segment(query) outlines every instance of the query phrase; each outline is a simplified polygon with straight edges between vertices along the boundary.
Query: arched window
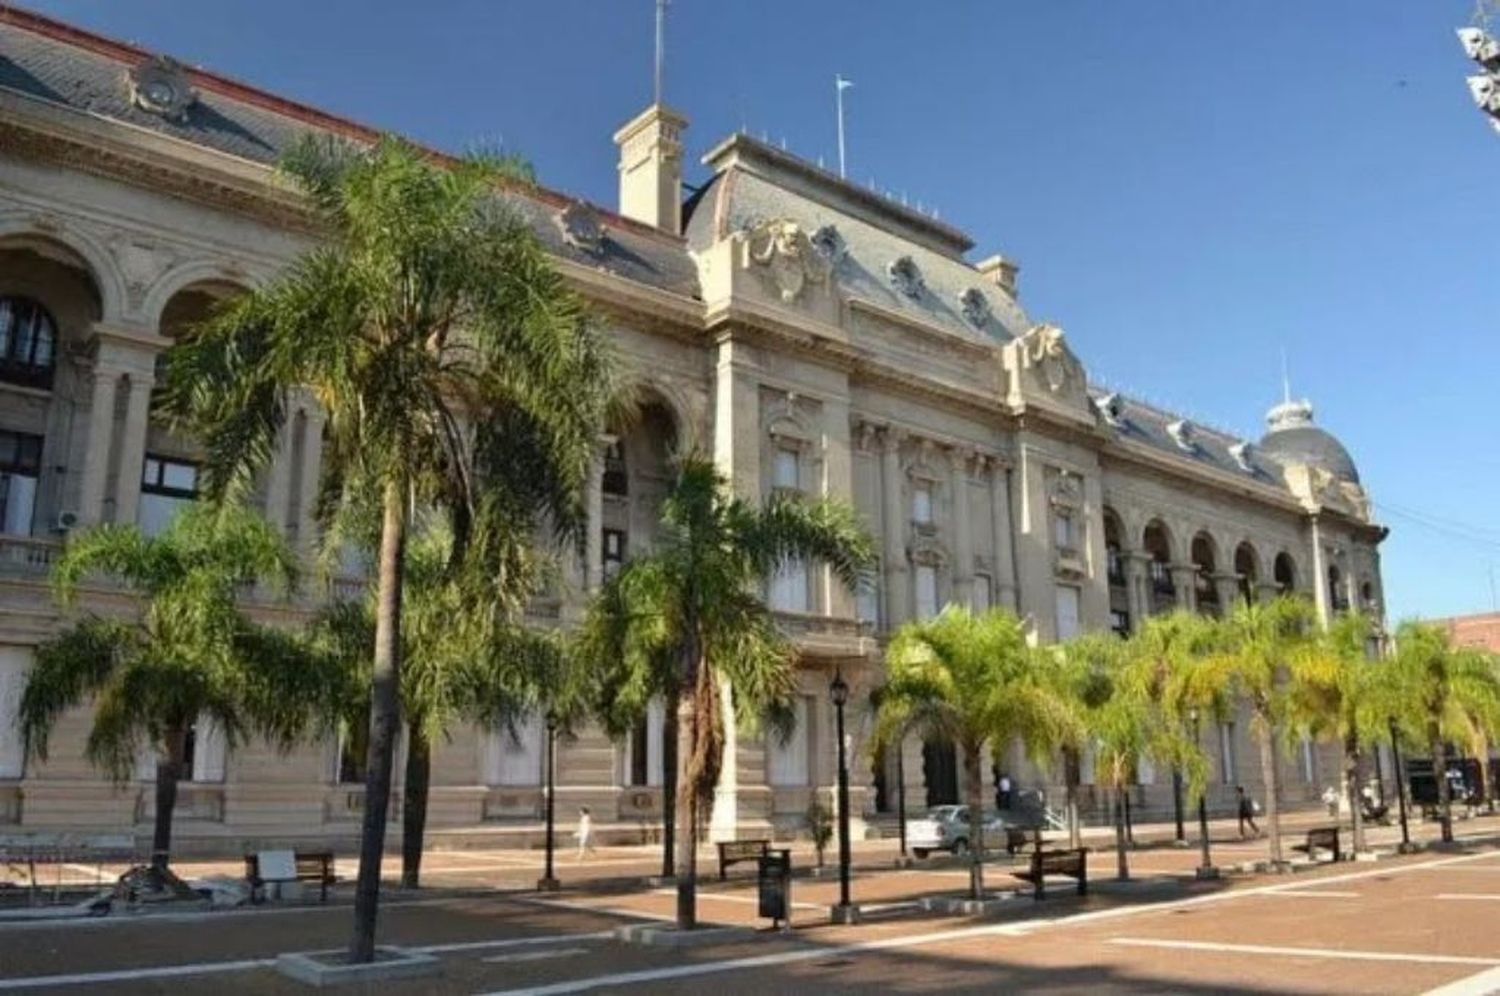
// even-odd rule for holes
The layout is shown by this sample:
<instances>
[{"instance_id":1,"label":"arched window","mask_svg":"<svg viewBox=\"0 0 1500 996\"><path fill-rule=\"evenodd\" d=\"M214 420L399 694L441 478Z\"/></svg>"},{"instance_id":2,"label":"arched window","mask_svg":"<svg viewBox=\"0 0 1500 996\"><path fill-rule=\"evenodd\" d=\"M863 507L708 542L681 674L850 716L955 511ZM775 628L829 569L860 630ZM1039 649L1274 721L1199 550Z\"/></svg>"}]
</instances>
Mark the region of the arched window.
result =
<instances>
[{"instance_id":1,"label":"arched window","mask_svg":"<svg viewBox=\"0 0 1500 996\"><path fill-rule=\"evenodd\" d=\"M56 323L50 313L37 301L22 296L0 296L0 380L32 387L51 388L57 343Z\"/></svg>"},{"instance_id":2,"label":"arched window","mask_svg":"<svg viewBox=\"0 0 1500 996\"><path fill-rule=\"evenodd\" d=\"M1296 571L1294 561L1287 553L1281 552L1275 559L1273 567L1275 583L1280 594L1287 594L1294 590L1296 583Z\"/></svg>"}]
</instances>

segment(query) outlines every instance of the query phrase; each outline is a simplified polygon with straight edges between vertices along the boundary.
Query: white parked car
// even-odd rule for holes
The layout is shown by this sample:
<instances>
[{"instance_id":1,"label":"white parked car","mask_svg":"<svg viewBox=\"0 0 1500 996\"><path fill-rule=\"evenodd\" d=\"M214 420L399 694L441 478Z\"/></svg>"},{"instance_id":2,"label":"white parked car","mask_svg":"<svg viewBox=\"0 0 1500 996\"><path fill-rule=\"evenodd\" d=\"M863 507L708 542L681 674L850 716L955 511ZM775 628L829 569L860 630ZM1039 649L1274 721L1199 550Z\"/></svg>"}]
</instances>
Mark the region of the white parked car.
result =
<instances>
[{"instance_id":1,"label":"white parked car","mask_svg":"<svg viewBox=\"0 0 1500 996\"><path fill-rule=\"evenodd\" d=\"M940 805L930 809L925 817L907 821L907 845L918 859L926 858L932 851L948 851L955 855L965 855L970 849L969 808L965 805ZM985 848L1004 847L1006 820L993 814L984 814L982 829Z\"/></svg>"}]
</instances>

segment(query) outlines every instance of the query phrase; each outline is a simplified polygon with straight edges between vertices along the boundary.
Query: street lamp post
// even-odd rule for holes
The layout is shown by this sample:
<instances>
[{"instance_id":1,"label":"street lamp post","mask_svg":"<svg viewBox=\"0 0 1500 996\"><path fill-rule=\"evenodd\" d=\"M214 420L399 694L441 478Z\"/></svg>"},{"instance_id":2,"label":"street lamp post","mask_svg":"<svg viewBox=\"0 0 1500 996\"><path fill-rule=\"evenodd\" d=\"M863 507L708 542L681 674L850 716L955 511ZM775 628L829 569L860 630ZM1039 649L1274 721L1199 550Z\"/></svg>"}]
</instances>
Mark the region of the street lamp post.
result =
<instances>
[{"instance_id":1,"label":"street lamp post","mask_svg":"<svg viewBox=\"0 0 1500 996\"><path fill-rule=\"evenodd\" d=\"M903 864L909 862L907 843L906 818L906 797L904 779L904 737L897 743L896 760L898 822L899 855Z\"/></svg>"},{"instance_id":2,"label":"street lamp post","mask_svg":"<svg viewBox=\"0 0 1500 996\"><path fill-rule=\"evenodd\" d=\"M1185 836L1183 799L1183 787L1182 776L1180 767L1174 766L1172 772L1172 780L1175 826L1175 840L1179 847L1186 844Z\"/></svg>"},{"instance_id":3,"label":"street lamp post","mask_svg":"<svg viewBox=\"0 0 1500 996\"><path fill-rule=\"evenodd\" d=\"M545 858L544 876L536 882L538 891L556 891L560 885L554 874L555 828L555 741L557 721L554 713L549 711L546 720L546 738L544 755L545 779Z\"/></svg>"},{"instance_id":4,"label":"street lamp post","mask_svg":"<svg viewBox=\"0 0 1500 996\"><path fill-rule=\"evenodd\" d=\"M1198 804L1201 852L1202 862L1196 870L1196 878L1201 879L1213 879L1218 877L1218 870L1211 862L1209 828L1206 805L1206 786L1200 789ZM1200 714L1195 706L1190 712L1195 742L1201 741Z\"/></svg>"},{"instance_id":5,"label":"street lamp post","mask_svg":"<svg viewBox=\"0 0 1500 996\"><path fill-rule=\"evenodd\" d=\"M846 924L858 922L858 908L850 902L850 825L847 754L845 738L845 709L850 689L839 669L830 685L830 696L835 707L836 723L838 779L838 818L840 902L831 910L831 922Z\"/></svg>"}]
</instances>

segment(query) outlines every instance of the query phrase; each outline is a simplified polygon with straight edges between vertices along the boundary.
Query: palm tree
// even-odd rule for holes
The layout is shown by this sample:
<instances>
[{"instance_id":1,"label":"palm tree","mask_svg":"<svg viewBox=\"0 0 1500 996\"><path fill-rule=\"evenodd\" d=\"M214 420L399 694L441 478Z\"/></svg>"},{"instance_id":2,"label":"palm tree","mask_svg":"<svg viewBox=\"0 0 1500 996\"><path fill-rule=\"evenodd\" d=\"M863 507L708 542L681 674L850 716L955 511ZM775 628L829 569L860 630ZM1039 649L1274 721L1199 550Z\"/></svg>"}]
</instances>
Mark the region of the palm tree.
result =
<instances>
[{"instance_id":1,"label":"palm tree","mask_svg":"<svg viewBox=\"0 0 1500 996\"><path fill-rule=\"evenodd\" d=\"M1078 801L1083 755L1094 747L1093 732L1087 720L1089 715L1105 703L1111 694L1111 675L1108 663L1118 651L1119 639L1112 634L1091 633L1039 649L1038 666L1057 695L1077 711L1077 721L1067 727L1060 745L1063 765L1066 810L1070 847L1081 847L1081 831Z\"/></svg>"},{"instance_id":2,"label":"palm tree","mask_svg":"<svg viewBox=\"0 0 1500 996\"><path fill-rule=\"evenodd\" d=\"M1343 759L1342 786L1351 808L1353 850L1357 853L1364 850L1361 761L1363 744L1385 732L1387 717L1376 701L1375 690L1380 664L1370 659L1369 649L1372 627L1369 619L1358 613L1343 613L1290 658L1290 719L1287 732L1300 732L1312 736L1325 735L1339 744Z\"/></svg>"},{"instance_id":3,"label":"palm tree","mask_svg":"<svg viewBox=\"0 0 1500 996\"><path fill-rule=\"evenodd\" d=\"M525 182L516 169L483 157L437 164L430 155L392 138L362 150L310 136L290 150L282 166L302 193L324 240L266 286L233 299L207 325L190 333L170 354L165 410L205 444L204 485L211 500L245 493L270 459L292 389L307 388L326 412L321 508L368 501L378 512L377 596L366 792L350 961L372 961L394 744L400 725L400 658L404 553L410 509L437 506L453 512L460 548L484 508L485 483L506 477L544 503L556 528L580 536L584 483L611 395L612 364L600 338L520 215L508 209L500 185Z\"/></svg>"},{"instance_id":4,"label":"palm tree","mask_svg":"<svg viewBox=\"0 0 1500 996\"><path fill-rule=\"evenodd\" d=\"M982 819L985 797L983 771L986 745L1009 744L1019 739L1034 757L1041 757L1076 735L1077 714L1035 668L1021 622L1007 609L997 608L976 614L964 607L950 605L934 619L906 623L896 631L886 651L887 675L876 720L875 743L894 743L905 731L916 731L941 742L953 743L961 752L965 768L965 793L970 819L970 890L973 899L983 899L983 850Z\"/></svg>"},{"instance_id":5,"label":"palm tree","mask_svg":"<svg viewBox=\"0 0 1500 996\"><path fill-rule=\"evenodd\" d=\"M400 699L407 730L402 826L402 887L419 887L431 777L432 749L457 721L483 722L487 728L513 725L527 714L537 712L546 689L558 686L562 650L555 638L528 630L520 623L525 596L538 590L540 566L526 546L512 551L510 569L498 572L481 567L484 543L471 543L466 557L457 554L451 529L431 516L416 532L405 553ZM337 717L347 724L369 720L369 673L376 628L376 608L372 591L362 601L334 603L321 612L312 629L312 645L349 678L349 692L340 704Z\"/></svg>"},{"instance_id":6,"label":"palm tree","mask_svg":"<svg viewBox=\"0 0 1500 996\"><path fill-rule=\"evenodd\" d=\"M605 683L624 690L630 701L644 702L654 694L677 692L676 867L678 928L691 930L696 924L695 870L700 817L718 779L724 742L720 684L732 686L734 708L741 721L751 722L769 713L784 723L795 681L792 651L775 628L773 616L756 590L776 571L793 562L824 563L851 592L865 577L874 561L873 542L850 508L840 503L778 494L758 508L732 495L727 481L710 460L690 455L681 459L665 500L653 551L626 564L591 609L586 646ZM670 678L662 672L667 659L674 663Z\"/></svg>"},{"instance_id":7,"label":"palm tree","mask_svg":"<svg viewBox=\"0 0 1500 996\"><path fill-rule=\"evenodd\" d=\"M1500 681L1494 656L1474 648L1452 648L1447 631L1438 625L1408 622L1398 627L1394 660L1379 697L1411 738L1430 745L1433 771L1437 785L1443 841L1452 842L1451 789L1447 777L1447 743L1458 743L1480 758L1487 756L1486 744L1500 726Z\"/></svg>"},{"instance_id":8,"label":"palm tree","mask_svg":"<svg viewBox=\"0 0 1500 996\"><path fill-rule=\"evenodd\" d=\"M221 731L232 748L253 735L264 735L286 750L312 725L338 691L336 683L313 666L290 635L254 623L241 607L241 596L256 584L284 598L296 581L295 560L277 531L257 515L232 506L219 510L193 506L156 537L146 537L135 526L102 526L73 535L54 565L52 579L56 599L64 609L76 609L81 588L100 576L139 598L138 609L126 617L84 613L67 630L40 646L20 703L20 723L29 755L46 760L52 727L64 712L85 701L92 702L93 722L84 750L88 759L120 783L128 779L142 749L157 752L152 865L159 882L167 882L173 816L190 730L205 721Z\"/></svg>"},{"instance_id":9,"label":"palm tree","mask_svg":"<svg viewBox=\"0 0 1500 996\"><path fill-rule=\"evenodd\" d=\"M1241 602L1227 617L1214 624L1216 646L1194 676L1197 686L1191 697L1209 699L1215 689L1230 689L1238 698L1249 703L1260 751L1271 862L1279 867L1284 865L1279 818L1279 778L1276 753L1277 735L1283 719L1288 665L1308 642L1314 622L1312 606L1303 598L1285 594L1267 602Z\"/></svg>"}]
</instances>

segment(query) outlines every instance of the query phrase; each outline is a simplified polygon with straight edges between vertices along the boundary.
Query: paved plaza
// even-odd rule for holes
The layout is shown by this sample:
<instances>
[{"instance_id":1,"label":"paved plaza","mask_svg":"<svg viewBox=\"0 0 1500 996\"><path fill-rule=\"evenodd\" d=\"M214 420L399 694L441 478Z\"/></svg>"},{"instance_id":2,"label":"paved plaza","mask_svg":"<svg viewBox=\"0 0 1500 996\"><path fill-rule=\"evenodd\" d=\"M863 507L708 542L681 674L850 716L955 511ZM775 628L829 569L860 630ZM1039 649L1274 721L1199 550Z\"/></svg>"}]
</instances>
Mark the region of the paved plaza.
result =
<instances>
[{"instance_id":1,"label":"paved plaza","mask_svg":"<svg viewBox=\"0 0 1500 996\"><path fill-rule=\"evenodd\" d=\"M439 954L442 977L382 984L371 991L398 993L739 992L973 992L1017 989L1056 992L1421 992L1478 993L1500 988L1500 943L1491 926L1500 903L1500 816L1460 821L1458 845L1372 862L1329 864L1287 875L1236 873L1214 883L1192 880L1199 851L1172 846L1168 827L1141 828L1130 865L1140 884L1125 891L1112 885L1116 858L1106 835L1090 836L1092 894L1082 899L1061 881L1042 903L1018 896L985 918L937 916L918 909L920 896L962 893L968 873L948 858L897 869L889 840L860 845L854 889L866 917L855 927L829 926L827 908L838 896L834 878L798 878L793 885L793 930L777 933L757 918L754 875L737 869L721 884L705 850L699 915L710 924L757 927L760 933L675 951L617 941L619 926L670 919L674 892L644 883L660 859L650 848L609 848L581 863L560 855L561 892L543 895L531 888L541 868L539 853L491 850L432 852L420 894L389 890L381 924L382 941ZM302 987L276 974L269 962L279 952L342 946L349 928L348 883L327 903L270 903L260 908L206 913L121 915L98 919L0 923L0 992L158 992L291 993ZM1265 858L1264 840L1238 841L1232 823L1215 823L1214 861L1230 868ZM998 891L1015 887L1003 856L987 870L988 883ZM1300 838L1296 828L1327 823L1326 816L1299 814L1288 819L1290 843ZM1380 826L1370 836L1378 850L1394 851L1397 829ZM182 864L188 874L230 870L229 863ZM1416 837L1430 842L1436 827L1414 823Z\"/></svg>"}]
</instances>

